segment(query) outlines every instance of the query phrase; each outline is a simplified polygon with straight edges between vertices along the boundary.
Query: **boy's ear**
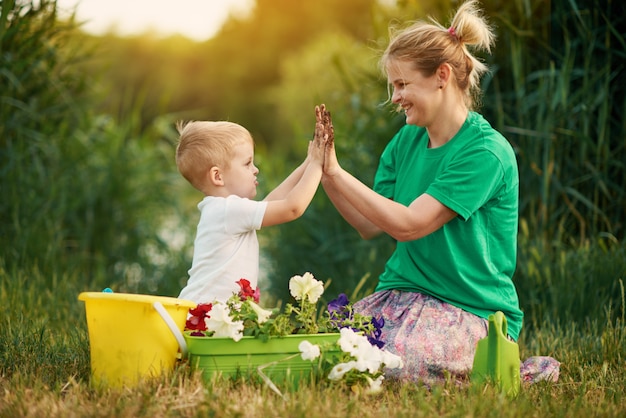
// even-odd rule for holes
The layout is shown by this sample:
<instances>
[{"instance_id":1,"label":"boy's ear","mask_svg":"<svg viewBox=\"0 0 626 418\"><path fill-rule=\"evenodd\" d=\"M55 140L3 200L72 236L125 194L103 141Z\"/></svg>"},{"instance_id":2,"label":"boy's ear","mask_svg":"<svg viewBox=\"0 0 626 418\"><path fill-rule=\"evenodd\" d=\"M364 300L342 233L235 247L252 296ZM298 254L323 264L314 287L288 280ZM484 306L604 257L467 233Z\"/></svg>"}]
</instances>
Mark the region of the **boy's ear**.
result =
<instances>
[{"instance_id":1,"label":"boy's ear","mask_svg":"<svg viewBox=\"0 0 626 418\"><path fill-rule=\"evenodd\" d=\"M209 169L208 173L209 181L212 185L219 186L223 186L224 182L222 177L221 170L216 166L214 166Z\"/></svg>"}]
</instances>

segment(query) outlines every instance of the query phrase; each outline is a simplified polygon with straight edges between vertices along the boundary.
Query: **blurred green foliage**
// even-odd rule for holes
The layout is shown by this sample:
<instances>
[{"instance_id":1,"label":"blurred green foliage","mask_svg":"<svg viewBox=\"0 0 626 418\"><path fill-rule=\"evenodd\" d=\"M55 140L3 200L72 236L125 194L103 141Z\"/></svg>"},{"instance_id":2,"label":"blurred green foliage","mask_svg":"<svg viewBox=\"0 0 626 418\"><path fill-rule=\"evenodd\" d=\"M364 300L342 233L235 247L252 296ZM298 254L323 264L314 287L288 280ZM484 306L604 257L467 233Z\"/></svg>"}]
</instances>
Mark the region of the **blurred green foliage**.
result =
<instances>
[{"instance_id":1,"label":"blurred green foliage","mask_svg":"<svg viewBox=\"0 0 626 418\"><path fill-rule=\"evenodd\" d=\"M171 150L167 141L162 141L158 126L140 131L135 128L137 117L132 111L119 123L108 115L94 113L91 106L99 100L89 92L90 76L82 71L82 63L91 53L82 42L74 21L59 22L55 1L43 1L35 3L2 1L0 15L0 78L2 86L0 93L0 245L2 251L0 262L8 271L20 271L25 268L36 268L51 278L59 272L78 272L76 277L87 288L111 286L117 290L153 292L169 285L170 292L178 288L185 275L187 261L164 237L169 221L176 212L176 201L172 188L178 181L171 171Z\"/></svg>"},{"instance_id":2,"label":"blurred green foliage","mask_svg":"<svg viewBox=\"0 0 626 418\"><path fill-rule=\"evenodd\" d=\"M21 2L0 1L0 233L1 265L11 273L30 267L52 277L61 272L83 283L84 289L112 286L115 290L176 295L184 283L190 263L199 196L177 173L173 159L176 136L173 126L177 119L226 119L245 125L255 137L260 175L260 197L281 181L305 156L307 140L313 135L313 105L324 101L333 113L340 163L367 184L371 184L380 152L405 120L387 105L388 89L377 68L377 60L387 41L389 24L401 26L430 14L444 23L458 0L378 2L374 0L295 2L288 0L258 0L247 18L232 17L215 37L200 44L178 36L160 39L150 34L123 38L112 33L97 37L82 32L73 18L60 20L55 1ZM623 2L611 0L482 1L499 37L493 55L484 57L493 70L484 80L483 114L514 144L520 164L522 232L517 276L523 308L534 309L555 296L537 291L553 269L563 269L563 254L593 248L611 260L623 245L626 201L626 108L624 98L625 15ZM395 243L387 237L364 242L339 215L321 190L301 220L259 232L267 278L262 285L274 298L285 299L288 277L310 271L323 280L331 280L328 296L343 291L357 298L371 291ZM589 271L603 301L620 304L615 280L625 272L617 262L611 268ZM541 268L535 268L539 262L530 248L540 248ZM540 317L556 313L537 309Z\"/></svg>"}]
</instances>

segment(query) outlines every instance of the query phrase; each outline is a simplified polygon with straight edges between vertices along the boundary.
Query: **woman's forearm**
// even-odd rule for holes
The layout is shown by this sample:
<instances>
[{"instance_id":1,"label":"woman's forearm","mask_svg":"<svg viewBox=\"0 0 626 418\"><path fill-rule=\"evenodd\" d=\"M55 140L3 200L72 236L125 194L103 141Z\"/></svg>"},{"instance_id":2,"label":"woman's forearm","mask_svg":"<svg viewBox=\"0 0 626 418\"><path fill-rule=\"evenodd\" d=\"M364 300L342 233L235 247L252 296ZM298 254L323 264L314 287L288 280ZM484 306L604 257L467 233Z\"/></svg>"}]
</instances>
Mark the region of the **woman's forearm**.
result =
<instances>
[{"instance_id":1,"label":"woman's forearm","mask_svg":"<svg viewBox=\"0 0 626 418\"><path fill-rule=\"evenodd\" d=\"M408 206L399 203L389 199L377 193L341 168L332 176L325 176L322 183L327 193L344 218L365 238L370 238L382 231L399 241L408 241L418 239L433 232L456 216L454 212L427 194L421 195Z\"/></svg>"},{"instance_id":2,"label":"woman's forearm","mask_svg":"<svg viewBox=\"0 0 626 418\"><path fill-rule=\"evenodd\" d=\"M362 238L369 239L374 237L383 231L375 225L357 210L344 196L339 187L335 184L334 179L327 176L322 176L322 185L326 193L338 211L347 222L358 231ZM346 171L345 174L351 176Z\"/></svg>"}]
</instances>

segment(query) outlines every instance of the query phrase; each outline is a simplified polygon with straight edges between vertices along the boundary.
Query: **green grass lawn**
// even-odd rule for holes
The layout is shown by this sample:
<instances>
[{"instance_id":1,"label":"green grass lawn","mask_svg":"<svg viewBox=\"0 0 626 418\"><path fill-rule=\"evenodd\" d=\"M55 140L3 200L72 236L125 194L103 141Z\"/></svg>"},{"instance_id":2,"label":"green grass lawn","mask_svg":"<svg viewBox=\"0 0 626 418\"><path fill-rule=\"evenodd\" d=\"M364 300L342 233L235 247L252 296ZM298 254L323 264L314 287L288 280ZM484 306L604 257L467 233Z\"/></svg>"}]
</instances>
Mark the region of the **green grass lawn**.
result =
<instances>
[{"instance_id":1,"label":"green grass lawn","mask_svg":"<svg viewBox=\"0 0 626 418\"><path fill-rule=\"evenodd\" d=\"M523 387L519 397L509 399L490 386L458 387L451 384L428 389L417 385L386 382L383 394L368 396L344 390L322 382L306 385L282 398L258 381L217 381L206 383L182 362L172 373L141 383L137 387L120 389L90 387L89 343L83 303L76 298L83 289L75 276L44 277L38 271L9 273L0 269L0 417L114 417L206 416L227 417L331 417L350 416L369 417L474 416L479 417L544 416L626 416L626 365L624 361L626 334L622 304L616 312L606 307L604 318L589 318L586 322L562 325L556 320L547 320L524 331L519 342L522 359L536 355L550 355L561 361L561 373L558 383L545 382Z\"/></svg>"}]
</instances>

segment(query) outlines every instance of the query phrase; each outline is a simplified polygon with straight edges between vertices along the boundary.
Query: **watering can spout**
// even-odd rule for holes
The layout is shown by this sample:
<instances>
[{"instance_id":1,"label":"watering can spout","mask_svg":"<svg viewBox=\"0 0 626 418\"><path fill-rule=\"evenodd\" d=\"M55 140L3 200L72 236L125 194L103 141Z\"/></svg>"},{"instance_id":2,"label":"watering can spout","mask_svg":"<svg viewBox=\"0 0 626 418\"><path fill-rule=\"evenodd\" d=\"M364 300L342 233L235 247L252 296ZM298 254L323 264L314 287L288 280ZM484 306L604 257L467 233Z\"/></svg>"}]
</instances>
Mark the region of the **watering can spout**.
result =
<instances>
[{"instance_id":1,"label":"watering can spout","mask_svg":"<svg viewBox=\"0 0 626 418\"><path fill-rule=\"evenodd\" d=\"M488 319L488 336L478 342L475 355L471 377L472 383L479 384L488 381L497 385L503 392L514 396L518 394L520 389L520 365L519 348L517 344L507 338L507 325L506 318L502 312L499 311L494 314L490 315Z\"/></svg>"}]
</instances>

